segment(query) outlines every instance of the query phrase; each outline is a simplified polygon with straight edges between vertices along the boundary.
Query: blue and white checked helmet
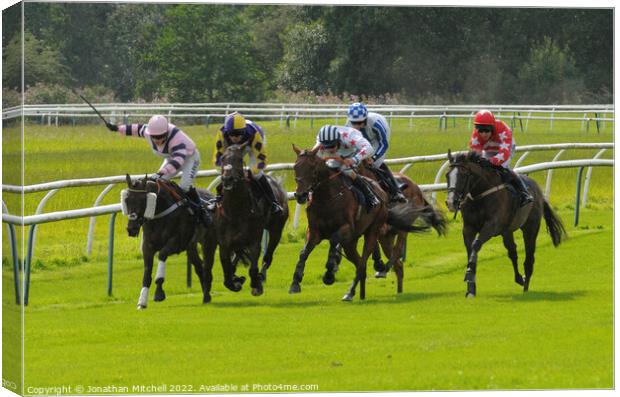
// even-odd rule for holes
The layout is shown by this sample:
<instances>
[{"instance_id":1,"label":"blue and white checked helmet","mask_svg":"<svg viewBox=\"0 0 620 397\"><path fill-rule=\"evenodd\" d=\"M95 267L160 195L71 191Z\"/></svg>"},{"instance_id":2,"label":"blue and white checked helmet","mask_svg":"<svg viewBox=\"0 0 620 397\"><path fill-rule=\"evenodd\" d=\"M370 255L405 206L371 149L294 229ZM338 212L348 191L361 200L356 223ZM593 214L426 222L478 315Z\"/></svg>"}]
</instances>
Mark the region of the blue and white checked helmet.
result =
<instances>
[{"instance_id":1,"label":"blue and white checked helmet","mask_svg":"<svg viewBox=\"0 0 620 397\"><path fill-rule=\"evenodd\" d=\"M349 122L360 122L366 120L368 115L368 112L365 106L361 102L357 102L350 105L347 113Z\"/></svg>"},{"instance_id":2,"label":"blue and white checked helmet","mask_svg":"<svg viewBox=\"0 0 620 397\"><path fill-rule=\"evenodd\" d=\"M324 125L319 131L318 141L325 147L334 147L338 143L340 138L337 127L333 125Z\"/></svg>"}]
</instances>

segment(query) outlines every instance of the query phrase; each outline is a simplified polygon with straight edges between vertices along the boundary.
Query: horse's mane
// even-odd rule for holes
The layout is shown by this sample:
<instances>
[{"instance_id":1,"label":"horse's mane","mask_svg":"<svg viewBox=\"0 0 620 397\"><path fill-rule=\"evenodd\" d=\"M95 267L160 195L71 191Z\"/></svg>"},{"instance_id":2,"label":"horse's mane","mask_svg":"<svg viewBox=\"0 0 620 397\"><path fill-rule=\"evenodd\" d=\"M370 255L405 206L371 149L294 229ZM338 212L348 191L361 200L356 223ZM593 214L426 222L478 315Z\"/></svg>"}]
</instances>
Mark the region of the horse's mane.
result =
<instances>
[{"instance_id":1,"label":"horse's mane","mask_svg":"<svg viewBox=\"0 0 620 397\"><path fill-rule=\"evenodd\" d=\"M470 151L466 153L460 153L454 156L454 163L464 163L469 162L477 164L483 167L490 165L491 163L477 152L473 151Z\"/></svg>"}]
</instances>

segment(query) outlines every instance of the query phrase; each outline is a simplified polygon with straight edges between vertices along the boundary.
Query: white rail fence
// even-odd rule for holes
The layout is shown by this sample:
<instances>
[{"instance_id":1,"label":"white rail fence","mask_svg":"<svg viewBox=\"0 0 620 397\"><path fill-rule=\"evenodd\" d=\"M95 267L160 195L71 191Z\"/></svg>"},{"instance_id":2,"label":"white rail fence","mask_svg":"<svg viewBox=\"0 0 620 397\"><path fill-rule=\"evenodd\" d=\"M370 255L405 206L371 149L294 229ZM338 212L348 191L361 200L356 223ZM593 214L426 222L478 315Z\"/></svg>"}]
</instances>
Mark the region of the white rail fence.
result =
<instances>
[{"instance_id":1,"label":"white rail fence","mask_svg":"<svg viewBox=\"0 0 620 397\"><path fill-rule=\"evenodd\" d=\"M224 116L235 110L242 112L250 119L263 120L277 120L295 128L298 119L308 119L312 122L316 119L333 119L336 124L346 121L347 104L293 104L271 103L173 103L151 104L117 103L102 103L94 105L104 116L115 122L142 119L146 120L154 113L166 114L170 119L198 118L208 125L213 122L221 122ZM441 128L447 129L449 118L455 124L457 119L467 119L469 128L473 116L478 109L486 108L492 110L498 118L509 121L512 127L527 131L531 120L549 120L551 131L555 120L581 121L581 130L589 130L591 122L596 122L597 132L605 128L607 122L613 122L614 104L578 105L486 105L454 105L450 106L412 105L369 105L370 110L378 111L385 115L391 124L394 119L408 119L410 129L416 119L437 119ZM59 120L68 119L97 118L92 109L85 104L51 104L47 105L27 105L3 109L3 121L23 116L38 118L41 123L58 126Z\"/></svg>"},{"instance_id":2,"label":"white rail fence","mask_svg":"<svg viewBox=\"0 0 620 397\"><path fill-rule=\"evenodd\" d=\"M89 217L90 221L87 242L87 254L91 254L95 217L103 215L111 214L110 223L108 265L108 293L111 294L114 224L116 214L121 211L120 204L98 206L108 192L117 184L125 182L126 176L113 176L111 177L68 180L26 186L2 185L2 191L9 193L28 193L48 191L37 207L35 214L22 217L10 214L4 202L2 220L8 226L11 240L15 277L16 300L19 304L19 288L17 277L19 265L17 255L14 226L30 226L26 256L24 264L25 284L24 303L27 304L30 272L36 237L36 225L64 220ZM596 166L613 166L613 160L599 159L605 151L613 148L613 143L568 143L561 144L520 146L516 151L523 152L515 164L515 168L518 172L525 173L547 170L545 195L548 199L550 193L552 173L554 168L579 168L577 184L575 214L575 224L578 221L581 191L581 176L584 168L588 168L581 205L585 206L592 168ZM107 185L97 198L93 207L73 210L52 212L41 214L48 200L62 188L93 185ZM443 161L442 165L436 175L434 183L419 185L423 192L432 192L434 203L436 192L446 190L446 184L440 181L448 165L446 153L427 156L418 156L406 158L385 160L390 164L406 164L399 171L405 172L416 163L422 162ZM520 167L518 167L531 151L559 150L552 161ZM559 161L560 156L568 149L599 149L595 156L591 159ZM209 190L219 182L218 170L203 170L198 173L199 177L216 177L210 185ZM269 172L280 170L292 170L293 164L275 164L268 167ZM293 220L295 229L297 228L300 214L301 206L297 203ZM289 200L293 199L293 192L288 192ZM134 178L143 176L135 174Z\"/></svg>"}]
</instances>

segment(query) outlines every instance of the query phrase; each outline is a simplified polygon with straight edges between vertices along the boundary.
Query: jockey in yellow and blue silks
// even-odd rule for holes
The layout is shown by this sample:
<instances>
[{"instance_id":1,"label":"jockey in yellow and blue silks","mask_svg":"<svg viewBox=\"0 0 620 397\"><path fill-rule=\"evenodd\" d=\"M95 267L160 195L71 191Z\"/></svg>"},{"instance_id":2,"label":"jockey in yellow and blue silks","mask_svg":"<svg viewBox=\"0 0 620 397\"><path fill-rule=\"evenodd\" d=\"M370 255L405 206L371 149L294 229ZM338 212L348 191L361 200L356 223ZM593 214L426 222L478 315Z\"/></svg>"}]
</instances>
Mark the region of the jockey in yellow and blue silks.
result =
<instances>
[{"instance_id":1,"label":"jockey in yellow and blue silks","mask_svg":"<svg viewBox=\"0 0 620 397\"><path fill-rule=\"evenodd\" d=\"M254 179L260 187L268 201L272 202L272 208L274 213L282 212L282 208L276 199L273 191L263 172L264 169L267 165L267 155L265 149L265 145L266 141L264 132L260 126L250 120L245 119L239 112L234 112L226 116L224 123L217 135L216 144L214 154L214 163L216 167L221 167L221 158L226 148L231 145L242 144L248 142L245 151L249 158L249 167L251 168Z\"/></svg>"}]
</instances>

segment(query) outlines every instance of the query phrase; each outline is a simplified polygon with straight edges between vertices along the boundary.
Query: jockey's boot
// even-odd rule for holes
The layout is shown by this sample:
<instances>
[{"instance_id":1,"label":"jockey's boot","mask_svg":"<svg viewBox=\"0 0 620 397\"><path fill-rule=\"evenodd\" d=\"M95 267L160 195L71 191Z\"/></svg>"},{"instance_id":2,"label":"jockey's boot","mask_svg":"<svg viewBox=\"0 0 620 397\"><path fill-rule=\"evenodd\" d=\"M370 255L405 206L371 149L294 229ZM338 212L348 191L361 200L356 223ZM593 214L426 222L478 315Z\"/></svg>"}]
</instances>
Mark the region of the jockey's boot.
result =
<instances>
[{"instance_id":1,"label":"jockey's boot","mask_svg":"<svg viewBox=\"0 0 620 397\"><path fill-rule=\"evenodd\" d=\"M408 201L401 191L395 178L391 171L385 163L382 163L380 167L383 173L386 183L389 188L390 192L389 192L391 197L390 200L392 202L407 203Z\"/></svg>"},{"instance_id":2,"label":"jockey's boot","mask_svg":"<svg viewBox=\"0 0 620 397\"><path fill-rule=\"evenodd\" d=\"M270 185L265 175L263 173L257 180L260 187L268 201L271 202L271 209L274 214L281 214L283 210L282 206L280 204L276 199L273 190Z\"/></svg>"},{"instance_id":3,"label":"jockey's boot","mask_svg":"<svg viewBox=\"0 0 620 397\"><path fill-rule=\"evenodd\" d=\"M524 182L522 178L520 178L518 174L512 170L508 170L508 174L509 174L511 178L511 182L512 186L516 189L519 194L520 200L520 206L524 206L529 203L533 201L533 198L529 192L527 187Z\"/></svg>"},{"instance_id":4,"label":"jockey's boot","mask_svg":"<svg viewBox=\"0 0 620 397\"><path fill-rule=\"evenodd\" d=\"M208 226L208 222L209 222L207 214L200 198L196 189L192 185L186 193L188 200L188 202L198 218L198 220L206 226Z\"/></svg>"},{"instance_id":5,"label":"jockey's boot","mask_svg":"<svg viewBox=\"0 0 620 397\"><path fill-rule=\"evenodd\" d=\"M360 176L357 176L353 182L353 183L363 194L366 200L368 207L368 211L381 203L372 189L369 183Z\"/></svg>"}]
</instances>

